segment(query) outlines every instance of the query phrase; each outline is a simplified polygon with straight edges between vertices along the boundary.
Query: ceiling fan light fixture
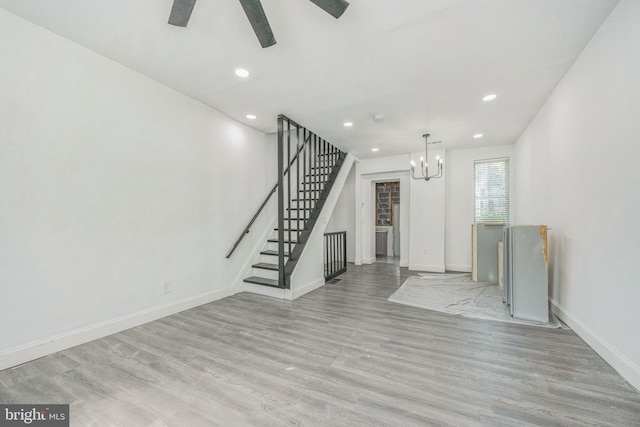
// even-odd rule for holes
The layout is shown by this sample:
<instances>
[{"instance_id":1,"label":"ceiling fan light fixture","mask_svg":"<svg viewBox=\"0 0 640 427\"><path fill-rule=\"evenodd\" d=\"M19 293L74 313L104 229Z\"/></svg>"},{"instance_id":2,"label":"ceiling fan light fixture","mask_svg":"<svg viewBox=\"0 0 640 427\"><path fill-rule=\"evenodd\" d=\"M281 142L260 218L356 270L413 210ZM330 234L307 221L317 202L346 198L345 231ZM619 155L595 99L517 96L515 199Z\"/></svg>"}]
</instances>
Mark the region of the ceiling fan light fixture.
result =
<instances>
[{"instance_id":1,"label":"ceiling fan light fixture","mask_svg":"<svg viewBox=\"0 0 640 427\"><path fill-rule=\"evenodd\" d=\"M313 3L337 19L345 12L349 5L348 1L342 0L309 0Z\"/></svg>"},{"instance_id":2,"label":"ceiling fan light fixture","mask_svg":"<svg viewBox=\"0 0 640 427\"><path fill-rule=\"evenodd\" d=\"M266 48L277 43L260 0L239 0L239 1L262 48ZM192 13L196 0L173 0L172 7L168 23L175 26L186 27ZM343 14L350 3L345 0L309 0L313 3L337 19Z\"/></svg>"},{"instance_id":3,"label":"ceiling fan light fixture","mask_svg":"<svg viewBox=\"0 0 640 427\"><path fill-rule=\"evenodd\" d=\"M182 27L186 27L188 23L194 7L196 0L174 0L170 14L169 18L168 23L172 25Z\"/></svg>"},{"instance_id":4,"label":"ceiling fan light fixture","mask_svg":"<svg viewBox=\"0 0 640 427\"><path fill-rule=\"evenodd\" d=\"M246 15L262 48L265 48L276 44L276 40L265 13L260 0L239 0L243 9L244 9Z\"/></svg>"}]
</instances>

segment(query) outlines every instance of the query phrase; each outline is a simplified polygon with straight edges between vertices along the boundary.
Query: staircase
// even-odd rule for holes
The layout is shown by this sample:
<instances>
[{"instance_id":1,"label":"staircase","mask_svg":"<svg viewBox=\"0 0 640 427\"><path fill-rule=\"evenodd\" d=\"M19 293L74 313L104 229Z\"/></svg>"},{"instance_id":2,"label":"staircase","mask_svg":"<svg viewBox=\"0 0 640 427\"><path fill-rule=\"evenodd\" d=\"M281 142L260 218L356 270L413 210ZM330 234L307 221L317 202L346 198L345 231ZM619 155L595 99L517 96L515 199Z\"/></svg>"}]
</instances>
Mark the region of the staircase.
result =
<instances>
[{"instance_id":1,"label":"staircase","mask_svg":"<svg viewBox=\"0 0 640 427\"><path fill-rule=\"evenodd\" d=\"M289 279L299 259L344 161L346 154L300 125L284 116L278 116L278 127L279 177L277 186L278 190L278 221L260 254L258 262L254 263L249 277L245 278L243 282L275 288L290 289Z\"/></svg>"}]
</instances>

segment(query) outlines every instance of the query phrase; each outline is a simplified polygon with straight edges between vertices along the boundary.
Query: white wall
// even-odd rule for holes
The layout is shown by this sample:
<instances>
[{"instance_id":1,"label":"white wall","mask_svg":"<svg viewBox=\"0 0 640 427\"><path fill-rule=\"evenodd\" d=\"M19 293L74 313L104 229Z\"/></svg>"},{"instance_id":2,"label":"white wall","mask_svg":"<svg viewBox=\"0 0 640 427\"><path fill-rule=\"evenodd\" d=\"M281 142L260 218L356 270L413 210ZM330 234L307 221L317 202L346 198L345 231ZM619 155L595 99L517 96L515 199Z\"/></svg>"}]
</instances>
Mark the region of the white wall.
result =
<instances>
[{"instance_id":1,"label":"white wall","mask_svg":"<svg viewBox=\"0 0 640 427\"><path fill-rule=\"evenodd\" d=\"M79 342L68 338L78 332L87 340L143 319L147 320L230 294L230 285L244 261L240 256L227 261L225 254L276 178L276 148L266 143L264 135L109 60L12 15L0 9L0 94L0 290L0 368L22 360L14 354L61 339L71 345ZM250 158L262 159L253 163L249 173L240 166ZM172 293L161 294L162 282L171 282ZM243 245L252 246L252 234Z\"/></svg>"},{"instance_id":2,"label":"white wall","mask_svg":"<svg viewBox=\"0 0 640 427\"><path fill-rule=\"evenodd\" d=\"M351 167L350 171L328 224L325 232L347 231L347 262L354 262L355 258L355 167Z\"/></svg>"},{"instance_id":3,"label":"white wall","mask_svg":"<svg viewBox=\"0 0 640 427\"><path fill-rule=\"evenodd\" d=\"M442 177L428 181L410 179L410 237L409 270L440 272L445 272L445 185L448 178L448 164L445 150L430 150L428 161L430 165L437 165L436 157L439 156L444 162L445 171ZM424 152L411 153L411 160L415 162L419 170L420 157L424 156ZM432 175L438 171L434 166L428 171ZM416 170L416 176L420 176L420 171Z\"/></svg>"},{"instance_id":4,"label":"white wall","mask_svg":"<svg viewBox=\"0 0 640 427\"><path fill-rule=\"evenodd\" d=\"M501 145L503 146L482 147L467 149L458 149L447 151L446 175L447 175L445 200L446 201L445 251L446 269L454 271L471 271L471 226L474 221L474 209L475 193L474 182L475 176L474 161L480 160L506 157L510 159L510 171L513 176L513 145ZM512 205L514 195L511 190ZM511 186L513 189L513 179L511 179Z\"/></svg>"},{"instance_id":5,"label":"white wall","mask_svg":"<svg viewBox=\"0 0 640 427\"><path fill-rule=\"evenodd\" d=\"M576 332L636 387L640 389L640 342L637 338L640 325L640 274L637 267L640 251L640 174L637 169L640 152L640 47L640 1L622 0L592 39L576 62L556 88L535 119L518 140L515 147L516 220L520 223L540 223L550 225L550 293L557 310Z\"/></svg>"}]
</instances>

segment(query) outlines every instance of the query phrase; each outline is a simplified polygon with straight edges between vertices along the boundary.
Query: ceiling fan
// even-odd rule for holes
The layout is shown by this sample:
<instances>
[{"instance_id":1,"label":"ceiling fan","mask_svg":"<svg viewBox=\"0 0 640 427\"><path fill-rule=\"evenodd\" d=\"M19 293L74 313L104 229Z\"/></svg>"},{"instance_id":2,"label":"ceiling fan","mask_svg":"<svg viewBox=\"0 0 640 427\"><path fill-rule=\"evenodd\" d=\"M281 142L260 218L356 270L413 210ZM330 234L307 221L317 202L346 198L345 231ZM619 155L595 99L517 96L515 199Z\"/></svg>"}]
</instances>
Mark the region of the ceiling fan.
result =
<instances>
[{"instance_id":1,"label":"ceiling fan","mask_svg":"<svg viewBox=\"0 0 640 427\"><path fill-rule=\"evenodd\" d=\"M262 47L265 48L276 44L276 41L262 6L260 0L239 0ZM196 0L174 0L171 11L168 23L177 26L186 27L195 4ZM342 0L309 0L337 19L342 15L349 5L348 1Z\"/></svg>"}]
</instances>

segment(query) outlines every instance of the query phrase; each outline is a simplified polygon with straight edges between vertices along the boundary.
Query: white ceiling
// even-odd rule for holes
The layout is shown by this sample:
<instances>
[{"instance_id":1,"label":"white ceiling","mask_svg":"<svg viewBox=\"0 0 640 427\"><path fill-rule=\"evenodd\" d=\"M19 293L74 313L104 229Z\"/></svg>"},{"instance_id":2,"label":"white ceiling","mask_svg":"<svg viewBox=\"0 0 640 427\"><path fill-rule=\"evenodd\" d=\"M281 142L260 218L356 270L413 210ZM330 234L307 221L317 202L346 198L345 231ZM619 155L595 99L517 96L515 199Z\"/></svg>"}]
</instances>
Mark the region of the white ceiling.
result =
<instances>
[{"instance_id":1,"label":"white ceiling","mask_svg":"<svg viewBox=\"0 0 640 427\"><path fill-rule=\"evenodd\" d=\"M261 131L274 132L277 114L285 114L346 151L362 158L420 151L424 145L422 134L428 132L446 148L513 143L531 120L618 0L354 0L338 21L307 0L261 0L278 43L262 50L237 0L198 0L187 29L166 24L173 0L0 0L0 7L89 48ZM252 75L243 81L233 73L238 66L248 69ZM498 96L494 102L484 103L480 98L494 91ZM384 123L373 122L372 114L385 114ZM253 121L244 118L249 112L259 117ZM342 124L351 120L355 126L346 129ZM472 139L475 133L485 134L482 139ZM381 149L376 154L369 151L374 147Z\"/></svg>"}]
</instances>

